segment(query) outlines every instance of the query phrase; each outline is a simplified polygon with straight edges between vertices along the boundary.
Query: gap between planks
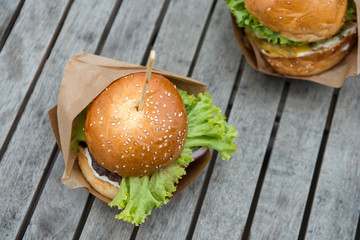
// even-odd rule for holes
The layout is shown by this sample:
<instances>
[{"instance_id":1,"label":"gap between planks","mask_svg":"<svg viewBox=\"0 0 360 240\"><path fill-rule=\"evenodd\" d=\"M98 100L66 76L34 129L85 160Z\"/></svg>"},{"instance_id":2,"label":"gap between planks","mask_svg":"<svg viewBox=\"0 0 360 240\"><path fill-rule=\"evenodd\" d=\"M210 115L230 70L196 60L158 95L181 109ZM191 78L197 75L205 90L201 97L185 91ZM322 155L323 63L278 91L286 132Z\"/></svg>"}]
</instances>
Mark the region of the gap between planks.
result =
<instances>
[{"instance_id":1,"label":"gap between planks","mask_svg":"<svg viewBox=\"0 0 360 240\"><path fill-rule=\"evenodd\" d=\"M357 227L354 240L360 239L360 211L359 213L358 222L357 223Z\"/></svg>"},{"instance_id":2,"label":"gap between planks","mask_svg":"<svg viewBox=\"0 0 360 240\"><path fill-rule=\"evenodd\" d=\"M264 182L265 176L269 163L272 151L273 146L277 133L286 101L289 90L291 84L291 80L286 80L282 93L275 118L270 136L261 168L256 186L252 201L250 207L247 219L241 239L244 240L250 239L251 228L255 214L262 187Z\"/></svg>"},{"instance_id":3,"label":"gap between planks","mask_svg":"<svg viewBox=\"0 0 360 240\"><path fill-rule=\"evenodd\" d=\"M19 122L33 91L40 76L47 60L50 55L53 48L59 35L74 0L69 0L59 22L48 46L42 59L31 83L27 91L23 100L22 101L18 111L6 137L2 146L0 146L0 162L5 152L14 133Z\"/></svg>"},{"instance_id":4,"label":"gap between planks","mask_svg":"<svg viewBox=\"0 0 360 240\"><path fill-rule=\"evenodd\" d=\"M213 155L208 167L205 177L198 200L196 204L195 210L191 221L190 227L187 234L186 239L189 240L193 238L193 236L196 226L202 207L206 194L210 181L215 164L218 154L218 152L214 151L213 150ZM240 85L240 81L245 65L246 61L244 57L242 56L241 58L239 67L235 79L227 106L225 113L226 118L228 119L232 108L234 103L235 97L238 91Z\"/></svg>"},{"instance_id":5,"label":"gap between planks","mask_svg":"<svg viewBox=\"0 0 360 240\"><path fill-rule=\"evenodd\" d=\"M154 29L151 35L150 39L140 63L140 65L145 66L146 66L150 53L158 35L160 28L162 24L167 11L170 3L170 0L166 0L163 5L157 20L156 20Z\"/></svg>"},{"instance_id":6,"label":"gap between planks","mask_svg":"<svg viewBox=\"0 0 360 240\"><path fill-rule=\"evenodd\" d=\"M334 90L329 108L326 122L322 137L320 146L316 163L308 195L308 198L306 203L302 221L301 226L299 232L298 239L305 239L306 235L307 228L311 213L311 209L313 204L314 199L317 185L321 170L321 168L326 148L327 143L329 136L334 115L340 91L340 89L334 89Z\"/></svg>"},{"instance_id":7,"label":"gap between planks","mask_svg":"<svg viewBox=\"0 0 360 240\"><path fill-rule=\"evenodd\" d=\"M58 154L59 154L59 149L56 143L55 144L46 166L44 170L43 174L40 180L33 196L26 213L21 224L16 236L15 239L22 239L26 231L35 209L37 205L44 188L47 181L52 170Z\"/></svg>"},{"instance_id":8,"label":"gap between planks","mask_svg":"<svg viewBox=\"0 0 360 240\"><path fill-rule=\"evenodd\" d=\"M18 4L9 21L1 36L0 37L0 53L5 44L7 39L10 34L13 27L14 26L17 19L25 2L25 0L21 0Z\"/></svg>"}]
</instances>

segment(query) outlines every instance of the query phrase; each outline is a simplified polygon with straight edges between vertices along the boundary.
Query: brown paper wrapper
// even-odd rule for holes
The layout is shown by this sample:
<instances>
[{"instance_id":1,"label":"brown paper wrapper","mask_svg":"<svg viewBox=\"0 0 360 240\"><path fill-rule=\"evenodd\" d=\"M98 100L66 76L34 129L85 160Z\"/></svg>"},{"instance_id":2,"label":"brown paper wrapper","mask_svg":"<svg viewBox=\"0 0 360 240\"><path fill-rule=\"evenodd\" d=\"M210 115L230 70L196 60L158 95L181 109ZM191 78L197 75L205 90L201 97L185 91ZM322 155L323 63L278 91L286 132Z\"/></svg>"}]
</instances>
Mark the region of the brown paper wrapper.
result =
<instances>
[{"instance_id":1,"label":"brown paper wrapper","mask_svg":"<svg viewBox=\"0 0 360 240\"><path fill-rule=\"evenodd\" d=\"M337 88L341 87L346 78L352 76L360 74L360 54L358 50L359 48L360 41L352 48L347 56L339 63L325 72L316 75L305 77L295 77L290 75L280 74L271 68L271 67L263 58L259 50L251 44L243 31L243 29L237 26L235 18L230 12L232 21L233 31L239 46L241 49L244 56L250 65L256 70L265 74L280 77L295 79L299 79L316 82L324 85L332 87ZM359 12L360 0L355 0L357 7L358 39L360 39L359 25L360 21Z\"/></svg>"},{"instance_id":2,"label":"brown paper wrapper","mask_svg":"<svg viewBox=\"0 0 360 240\"><path fill-rule=\"evenodd\" d=\"M72 124L75 117L110 84L121 77L134 73L141 72L146 72L146 67L119 61L86 53L81 53L74 56L67 64L65 68L58 98L58 104L48 112L49 118L57 143L63 154L65 165L65 170L62 178L62 182L71 189L81 187L85 187L87 190L98 198L106 202L112 201L92 188L88 183L82 174L77 162L77 152L70 150ZM161 70L153 69L152 72L160 74L166 77L171 81L179 88L186 91L190 94L197 94L206 91L206 85L193 79L185 77ZM180 181L177 187L177 190L174 195L178 193L188 186L200 173L207 165L212 157L209 150L204 156L190 164L186 171L188 172Z\"/></svg>"}]
</instances>

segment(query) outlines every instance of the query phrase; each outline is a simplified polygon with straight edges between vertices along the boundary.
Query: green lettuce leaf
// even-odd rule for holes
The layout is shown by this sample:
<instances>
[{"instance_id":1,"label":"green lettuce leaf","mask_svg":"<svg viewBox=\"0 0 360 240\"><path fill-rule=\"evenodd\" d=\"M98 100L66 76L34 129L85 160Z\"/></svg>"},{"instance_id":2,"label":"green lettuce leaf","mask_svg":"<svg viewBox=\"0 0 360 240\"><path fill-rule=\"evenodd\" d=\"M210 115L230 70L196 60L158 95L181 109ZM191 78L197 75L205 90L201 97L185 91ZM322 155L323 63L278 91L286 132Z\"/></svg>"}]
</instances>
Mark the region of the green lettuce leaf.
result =
<instances>
[{"instance_id":1,"label":"green lettuce leaf","mask_svg":"<svg viewBox=\"0 0 360 240\"><path fill-rule=\"evenodd\" d=\"M237 137L238 133L232 125L227 124L225 115L221 114L221 110L212 103L210 93L200 93L196 98L192 95L188 95L185 91L179 90L179 92L182 98L186 108L191 106L191 110L187 112L188 122L188 135L185 143L185 147L192 148L204 146L214 149L219 152L223 160L229 160L232 153L236 152L236 147L234 138Z\"/></svg>"},{"instance_id":2,"label":"green lettuce leaf","mask_svg":"<svg viewBox=\"0 0 360 240\"><path fill-rule=\"evenodd\" d=\"M295 42L285 38L280 35L280 33L273 31L265 26L260 22L252 15L249 12L245 7L244 0L225 0L231 13L233 14L236 19L236 24L240 27L246 28L247 30L252 31L257 35L261 37L271 43L276 44L292 46L296 46L305 45L309 42ZM347 2L348 4L346 15L346 20L348 21L354 19L355 13L356 11L354 2L351 0Z\"/></svg>"},{"instance_id":3,"label":"green lettuce leaf","mask_svg":"<svg viewBox=\"0 0 360 240\"><path fill-rule=\"evenodd\" d=\"M81 112L80 112L74 120L73 122L72 131L72 135L73 139L71 142L70 146L72 150L77 151L79 147L79 143L82 141L85 141L84 132L84 128L87 112L87 108L86 108Z\"/></svg>"},{"instance_id":4,"label":"green lettuce leaf","mask_svg":"<svg viewBox=\"0 0 360 240\"><path fill-rule=\"evenodd\" d=\"M150 176L134 177L124 178L122 179L119 191L116 197L109 204L110 207L118 207L121 212L114 217L118 218L136 225L137 226L143 223L154 207L160 208L161 206L169 201L169 197L173 196L173 193L176 189L176 185L182 177L182 176L186 174L185 170L183 166L188 164L194 160L189 154L190 149L182 152L181 156L176 161L166 168L156 172Z\"/></svg>"}]
</instances>

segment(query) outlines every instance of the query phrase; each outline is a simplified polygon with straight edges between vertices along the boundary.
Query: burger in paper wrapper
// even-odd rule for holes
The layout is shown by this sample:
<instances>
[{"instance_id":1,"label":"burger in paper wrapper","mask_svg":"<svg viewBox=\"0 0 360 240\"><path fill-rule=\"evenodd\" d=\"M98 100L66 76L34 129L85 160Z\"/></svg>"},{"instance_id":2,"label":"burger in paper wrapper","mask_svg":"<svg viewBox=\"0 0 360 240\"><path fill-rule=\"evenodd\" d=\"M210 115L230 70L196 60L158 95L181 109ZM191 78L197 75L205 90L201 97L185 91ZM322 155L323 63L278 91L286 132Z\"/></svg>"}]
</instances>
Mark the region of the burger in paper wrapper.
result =
<instances>
[{"instance_id":1,"label":"burger in paper wrapper","mask_svg":"<svg viewBox=\"0 0 360 240\"><path fill-rule=\"evenodd\" d=\"M269 65L277 72L286 75L302 77L315 75L323 72L329 69L341 61L349 52L355 43L357 39L356 6L352 0L277 0L225 0L229 8L235 19L236 23L239 27L243 28L252 46L258 50Z\"/></svg>"},{"instance_id":2,"label":"burger in paper wrapper","mask_svg":"<svg viewBox=\"0 0 360 240\"><path fill-rule=\"evenodd\" d=\"M139 110L139 103L142 93L145 73L138 70L116 79L95 97L74 119L72 129L71 153L77 155L77 162L82 174L90 186L107 199L111 201L108 205L118 207L122 211L115 217L138 225L143 223L154 207L160 207L168 202L170 197L186 186L180 184L186 177L187 172L191 173L191 166L203 158L209 159L209 148L213 148L219 152L224 160L229 160L231 154L236 152L235 139L237 132L233 126L227 124L225 117L217 107L212 104L211 97L208 93L200 93L195 96L190 94L174 85L169 79L160 74L153 73L146 91L143 108ZM60 108L60 98L63 94L61 89L59 97ZM112 67L106 71L114 71ZM58 108L58 117L60 112Z\"/></svg>"}]
</instances>

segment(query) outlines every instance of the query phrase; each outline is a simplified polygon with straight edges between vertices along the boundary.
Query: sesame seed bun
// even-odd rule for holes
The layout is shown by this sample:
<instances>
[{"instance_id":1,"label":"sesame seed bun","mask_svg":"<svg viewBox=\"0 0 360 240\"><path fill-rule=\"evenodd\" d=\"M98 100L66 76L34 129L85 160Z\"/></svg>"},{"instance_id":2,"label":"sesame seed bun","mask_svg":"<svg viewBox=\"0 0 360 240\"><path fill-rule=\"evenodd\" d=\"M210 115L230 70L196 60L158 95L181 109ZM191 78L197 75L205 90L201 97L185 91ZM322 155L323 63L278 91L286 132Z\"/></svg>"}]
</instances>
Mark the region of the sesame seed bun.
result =
<instances>
[{"instance_id":1,"label":"sesame seed bun","mask_svg":"<svg viewBox=\"0 0 360 240\"><path fill-rule=\"evenodd\" d=\"M145 73L139 73L126 76L116 81L107 87L90 105L87 114L84 130L86 142L91 153L99 164L108 170L116 173L122 177L149 175L160 169L165 168L179 157L182 151L187 135L187 117L184 105L180 96L176 88L169 80L162 76L154 73L151 76L145 97L145 102L142 110L138 112L138 106L141 96L145 77Z\"/></svg>"},{"instance_id":2,"label":"sesame seed bun","mask_svg":"<svg viewBox=\"0 0 360 240\"><path fill-rule=\"evenodd\" d=\"M283 37L296 42L313 42L323 40L332 36L337 32L344 23L347 6L347 0L265 0L244 0L245 5L250 14L251 14L265 26L269 28L275 32L279 32Z\"/></svg>"},{"instance_id":3,"label":"sesame seed bun","mask_svg":"<svg viewBox=\"0 0 360 240\"><path fill-rule=\"evenodd\" d=\"M253 32L245 31L249 39L259 50L264 59L267 61L274 70L282 74L286 74L294 76L309 76L323 72L340 62L348 53L357 40L356 28L358 24L354 23L350 23L347 29L343 30L340 34L324 42L313 47L309 45L303 46L296 46L290 47L270 44L265 40L257 38Z\"/></svg>"}]
</instances>

